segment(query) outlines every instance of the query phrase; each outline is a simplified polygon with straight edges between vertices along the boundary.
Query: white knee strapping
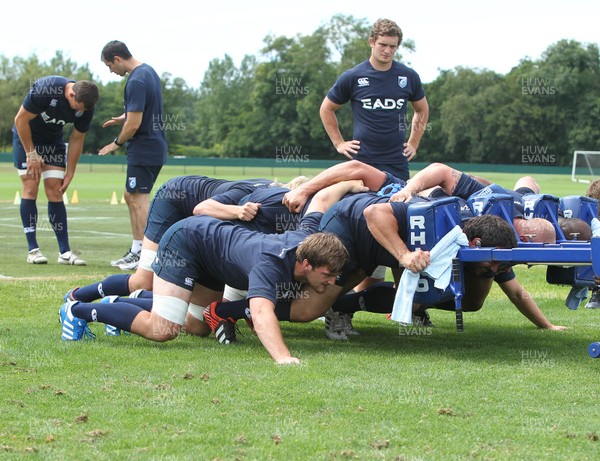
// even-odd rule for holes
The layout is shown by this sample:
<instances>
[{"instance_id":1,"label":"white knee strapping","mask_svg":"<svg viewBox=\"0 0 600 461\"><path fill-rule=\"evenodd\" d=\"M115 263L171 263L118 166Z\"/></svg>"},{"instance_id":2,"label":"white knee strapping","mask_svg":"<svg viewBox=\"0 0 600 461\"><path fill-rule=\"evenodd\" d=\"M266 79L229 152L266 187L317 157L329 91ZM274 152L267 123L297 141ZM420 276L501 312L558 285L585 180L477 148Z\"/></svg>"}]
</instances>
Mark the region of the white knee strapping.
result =
<instances>
[{"instance_id":1,"label":"white knee strapping","mask_svg":"<svg viewBox=\"0 0 600 461\"><path fill-rule=\"evenodd\" d=\"M18 175L21 176L25 175L27 174L27 170L25 169L17 169Z\"/></svg>"},{"instance_id":2,"label":"white knee strapping","mask_svg":"<svg viewBox=\"0 0 600 461\"><path fill-rule=\"evenodd\" d=\"M380 279L385 279L387 268L386 266L378 266L373 272L370 276L370 277Z\"/></svg>"},{"instance_id":3,"label":"white knee strapping","mask_svg":"<svg viewBox=\"0 0 600 461\"><path fill-rule=\"evenodd\" d=\"M157 251L153 250L147 249L142 248L140 255L139 263L138 267L149 272L154 272L151 266L153 262L157 255Z\"/></svg>"},{"instance_id":4,"label":"white knee strapping","mask_svg":"<svg viewBox=\"0 0 600 461\"><path fill-rule=\"evenodd\" d=\"M47 170L42 172L41 175L42 180L49 179L49 178L64 179L65 175L65 171L63 170L57 170L51 169L53 170Z\"/></svg>"},{"instance_id":5,"label":"white knee strapping","mask_svg":"<svg viewBox=\"0 0 600 461\"><path fill-rule=\"evenodd\" d=\"M152 311L161 317L176 324L181 325L185 324L185 319L188 308L188 302L176 297L153 294L153 300Z\"/></svg>"},{"instance_id":6,"label":"white knee strapping","mask_svg":"<svg viewBox=\"0 0 600 461\"><path fill-rule=\"evenodd\" d=\"M246 298L247 292L246 290L241 290L233 288L227 285L225 285L223 296L223 298L229 301L235 301L239 300L244 299Z\"/></svg>"},{"instance_id":7,"label":"white knee strapping","mask_svg":"<svg viewBox=\"0 0 600 461\"><path fill-rule=\"evenodd\" d=\"M204 316L203 314L204 308L195 304L191 303L189 303L188 307L188 311L190 315L191 315L195 318L201 321L204 321Z\"/></svg>"}]
</instances>

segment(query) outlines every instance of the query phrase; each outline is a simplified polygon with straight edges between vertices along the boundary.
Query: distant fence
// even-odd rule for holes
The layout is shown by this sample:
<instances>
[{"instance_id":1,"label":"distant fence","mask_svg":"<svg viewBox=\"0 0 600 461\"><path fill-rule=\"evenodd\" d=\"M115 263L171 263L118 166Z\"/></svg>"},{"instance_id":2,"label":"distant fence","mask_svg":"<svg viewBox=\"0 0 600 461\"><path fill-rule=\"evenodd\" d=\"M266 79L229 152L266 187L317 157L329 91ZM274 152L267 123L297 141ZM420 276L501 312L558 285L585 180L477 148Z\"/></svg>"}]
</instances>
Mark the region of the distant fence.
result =
<instances>
[{"instance_id":1,"label":"distant fence","mask_svg":"<svg viewBox=\"0 0 600 461\"><path fill-rule=\"evenodd\" d=\"M207 158L191 157L181 158L169 157L167 165L182 168L183 174L187 174L187 168L200 166L212 168L215 173L217 168L226 167L240 168L243 175L245 175L246 169L255 168L271 169L272 175L276 169L296 169L301 175L303 170L323 170L344 160L311 160L298 162L286 161L270 158ZM491 172L504 173L539 174L571 174L573 168L569 167L545 166L528 164L524 165L488 164L448 163L453 167L461 171L487 173ZM79 162L80 167L87 164L92 172L95 165L120 165L125 172L126 159L125 155L110 155L106 156L92 155L82 155ZM410 167L411 171L417 171L427 166L428 162L411 162ZM13 162L13 153L0 153L0 162Z\"/></svg>"}]
</instances>

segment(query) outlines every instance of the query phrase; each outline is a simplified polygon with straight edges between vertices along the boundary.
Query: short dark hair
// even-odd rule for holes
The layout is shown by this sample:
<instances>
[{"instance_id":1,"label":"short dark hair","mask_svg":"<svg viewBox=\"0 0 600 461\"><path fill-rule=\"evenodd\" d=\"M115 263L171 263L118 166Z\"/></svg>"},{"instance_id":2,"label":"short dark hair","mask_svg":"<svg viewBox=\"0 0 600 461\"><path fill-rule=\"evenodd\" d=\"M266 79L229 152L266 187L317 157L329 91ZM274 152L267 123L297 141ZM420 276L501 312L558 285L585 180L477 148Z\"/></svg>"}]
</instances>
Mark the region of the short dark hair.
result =
<instances>
[{"instance_id":1,"label":"short dark hair","mask_svg":"<svg viewBox=\"0 0 600 461\"><path fill-rule=\"evenodd\" d=\"M128 60L132 58L132 55L125 44L120 41L114 40L107 43L102 50L101 56L104 61L109 62L113 62L115 57L118 56L125 60Z\"/></svg>"},{"instance_id":2,"label":"short dark hair","mask_svg":"<svg viewBox=\"0 0 600 461\"><path fill-rule=\"evenodd\" d=\"M398 45L400 45L402 41L403 37L402 31L398 25L394 21L387 19L378 19L373 25L370 32L370 37L374 42L380 36L399 37Z\"/></svg>"},{"instance_id":3,"label":"short dark hair","mask_svg":"<svg viewBox=\"0 0 600 461\"><path fill-rule=\"evenodd\" d=\"M98 100L99 96L99 92L98 88L95 83L87 80L82 80L76 82L73 86L73 91L75 94L75 101L84 104L85 110L89 110L93 109Z\"/></svg>"},{"instance_id":4,"label":"short dark hair","mask_svg":"<svg viewBox=\"0 0 600 461\"><path fill-rule=\"evenodd\" d=\"M296 253L296 258L299 263L306 259L313 268L322 267L327 267L333 273L341 273L348 260L349 256L347 249L338 237L334 233L319 232L308 236L298 247Z\"/></svg>"},{"instance_id":5,"label":"short dark hair","mask_svg":"<svg viewBox=\"0 0 600 461\"><path fill-rule=\"evenodd\" d=\"M508 222L496 215L483 215L468 219L464 225L463 230L469 241L479 238L483 247L513 248L517 246L517 241L515 232L513 228Z\"/></svg>"}]
</instances>

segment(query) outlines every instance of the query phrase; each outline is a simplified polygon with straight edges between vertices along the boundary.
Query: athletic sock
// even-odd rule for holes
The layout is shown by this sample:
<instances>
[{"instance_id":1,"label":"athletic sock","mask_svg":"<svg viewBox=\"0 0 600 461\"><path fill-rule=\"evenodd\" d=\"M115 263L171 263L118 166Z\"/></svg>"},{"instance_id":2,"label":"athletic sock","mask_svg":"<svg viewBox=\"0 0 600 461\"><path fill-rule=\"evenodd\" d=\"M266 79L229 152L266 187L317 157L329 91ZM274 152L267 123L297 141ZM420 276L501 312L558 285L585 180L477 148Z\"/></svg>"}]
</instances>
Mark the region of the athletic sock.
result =
<instances>
[{"instance_id":1,"label":"athletic sock","mask_svg":"<svg viewBox=\"0 0 600 461\"><path fill-rule=\"evenodd\" d=\"M52 202L48 201L48 217L57 239L60 255L70 250L68 234L67 214L65 205L63 201L57 202Z\"/></svg>"},{"instance_id":2,"label":"athletic sock","mask_svg":"<svg viewBox=\"0 0 600 461\"><path fill-rule=\"evenodd\" d=\"M74 297L79 301L84 302L91 302L100 298L111 295L126 296L130 294L128 282L132 274L114 274L99 282L75 289Z\"/></svg>"},{"instance_id":3,"label":"athletic sock","mask_svg":"<svg viewBox=\"0 0 600 461\"><path fill-rule=\"evenodd\" d=\"M142 289L139 293L137 297L137 298L141 298L152 299L153 297L153 292L149 290L144 290Z\"/></svg>"},{"instance_id":4,"label":"athletic sock","mask_svg":"<svg viewBox=\"0 0 600 461\"><path fill-rule=\"evenodd\" d=\"M230 318L235 321L242 319L251 320L249 305L249 301L245 298L240 300L224 302L219 302L215 308L215 311L217 315L223 318ZM278 300L275 307L275 313L279 321L290 321L291 305L291 301L283 300Z\"/></svg>"},{"instance_id":5,"label":"athletic sock","mask_svg":"<svg viewBox=\"0 0 600 461\"><path fill-rule=\"evenodd\" d=\"M247 299L242 299L240 300L224 302L219 302L215 308L215 313L220 317L225 319L229 318L234 321L242 319L250 319L249 302Z\"/></svg>"},{"instance_id":6,"label":"athletic sock","mask_svg":"<svg viewBox=\"0 0 600 461\"><path fill-rule=\"evenodd\" d=\"M36 200L32 199L26 199L22 198L20 206L20 212L22 223L28 246L28 251L30 251L39 248L36 237L36 231L38 215Z\"/></svg>"},{"instance_id":7,"label":"athletic sock","mask_svg":"<svg viewBox=\"0 0 600 461\"><path fill-rule=\"evenodd\" d=\"M149 298L130 298L118 296L114 301L113 304L117 302L123 302L135 305L149 312L152 310L153 299Z\"/></svg>"},{"instance_id":8,"label":"athletic sock","mask_svg":"<svg viewBox=\"0 0 600 461\"><path fill-rule=\"evenodd\" d=\"M71 310L74 316L89 322L99 322L111 325L117 328L130 332L133 321L140 312L146 311L139 306L126 302L104 303L87 303L77 302L72 306Z\"/></svg>"},{"instance_id":9,"label":"athletic sock","mask_svg":"<svg viewBox=\"0 0 600 461\"><path fill-rule=\"evenodd\" d=\"M366 311L374 313L388 313L392 312L396 291L392 283L388 282L380 282L356 293L349 293L342 296L333 304L332 308L334 312L349 313L353 313L359 311Z\"/></svg>"},{"instance_id":10,"label":"athletic sock","mask_svg":"<svg viewBox=\"0 0 600 461\"><path fill-rule=\"evenodd\" d=\"M142 240L132 240L132 243L130 251L135 254L140 254L142 247Z\"/></svg>"}]
</instances>

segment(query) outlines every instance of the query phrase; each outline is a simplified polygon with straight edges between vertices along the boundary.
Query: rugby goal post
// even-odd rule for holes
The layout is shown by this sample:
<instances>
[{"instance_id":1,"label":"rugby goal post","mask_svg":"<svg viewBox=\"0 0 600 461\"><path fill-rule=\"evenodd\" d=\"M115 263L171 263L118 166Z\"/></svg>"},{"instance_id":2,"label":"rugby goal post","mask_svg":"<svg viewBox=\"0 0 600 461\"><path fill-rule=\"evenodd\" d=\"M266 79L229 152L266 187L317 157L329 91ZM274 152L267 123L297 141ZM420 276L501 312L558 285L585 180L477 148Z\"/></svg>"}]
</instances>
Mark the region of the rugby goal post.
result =
<instances>
[{"instance_id":1,"label":"rugby goal post","mask_svg":"<svg viewBox=\"0 0 600 461\"><path fill-rule=\"evenodd\" d=\"M596 175L600 177L600 151L574 151L573 157L572 172L571 178L573 182L585 183L589 183L596 179Z\"/></svg>"}]
</instances>

